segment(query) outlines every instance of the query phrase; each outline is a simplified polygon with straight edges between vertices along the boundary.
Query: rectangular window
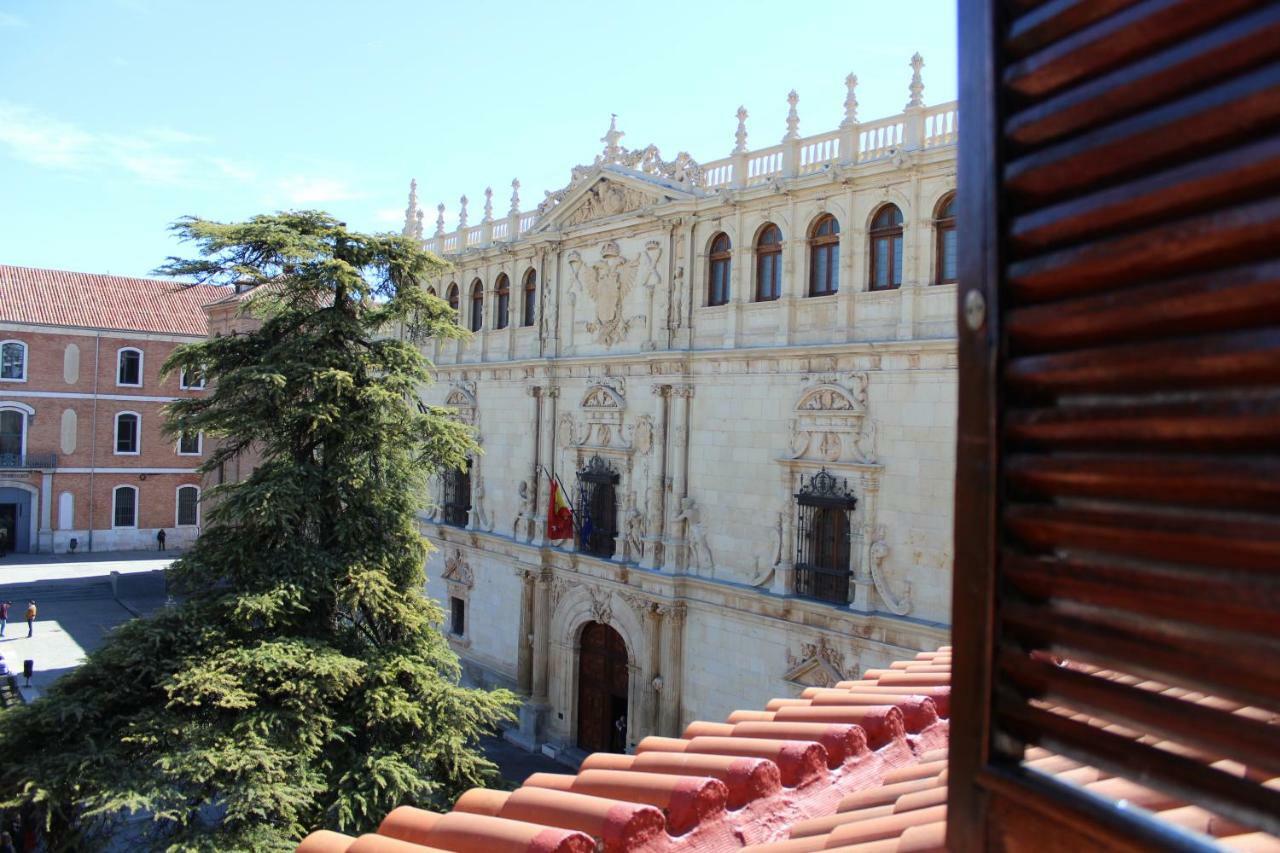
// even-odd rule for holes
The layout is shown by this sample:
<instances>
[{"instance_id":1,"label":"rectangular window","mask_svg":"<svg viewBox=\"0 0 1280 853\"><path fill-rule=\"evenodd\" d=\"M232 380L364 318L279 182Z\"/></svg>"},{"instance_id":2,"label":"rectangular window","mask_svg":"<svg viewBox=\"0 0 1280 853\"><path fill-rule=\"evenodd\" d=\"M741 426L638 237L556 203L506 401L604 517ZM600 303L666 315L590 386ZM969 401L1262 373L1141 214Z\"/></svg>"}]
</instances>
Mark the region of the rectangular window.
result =
<instances>
[{"instance_id":1,"label":"rectangular window","mask_svg":"<svg viewBox=\"0 0 1280 853\"><path fill-rule=\"evenodd\" d=\"M120 487L114 491L113 526L118 527L136 527L136 489L129 487Z\"/></svg>"},{"instance_id":2,"label":"rectangular window","mask_svg":"<svg viewBox=\"0 0 1280 853\"><path fill-rule=\"evenodd\" d=\"M15 465L23 451L26 416L24 412L12 409L0 410L0 458L12 459Z\"/></svg>"},{"instance_id":3,"label":"rectangular window","mask_svg":"<svg viewBox=\"0 0 1280 853\"><path fill-rule=\"evenodd\" d=\"M183 370L180 375L180 387L185 390L198 390L205 388L205 380L202 373L197 370Z\"/></svg>"},{"instance_id":4,"label":"rectangular window","mask_svg":"<svg viewBox=\"0 0 1280 853\"><path fill-rule=\"evenodd\" d=\"M451 618L450 633L459 637L465 636L465 603L463 599L456 597L450 597L451 609Z\"/></svg>"},{"instance_id":5,"label":"rectangular window","mask_svg":"<svg viewBox=\"0 0 1280 853\"><path fill-rule=\"evenodd\" d=\"M884 238L875 240L874 251L875 277L874 281L875 289L888 289L890 285L889 240Z\"/></svg>"},{"instance_id":6,"label":"rectangular window","mask_svg":"<svg viewBox=\"0 0 1280 853\"><path fill-rule=\"evenodd\" d=\"M202 451L202 434L198 433L183 433L179 440L178 453L181 455L200 455Z\"/></svg>"},{"instance_id":7,"label":"rectangular window","mask_svg":"<svg viewBox=\"0 0 1280 853\"><path fill-rule=\"evenodd\" d=\"M26 345L20 342L10 341L0 345L0 379L12 381L25 381Z\"/></svg>"},{"instance_id":8,"label":"rectangular window","mask_svg":"<svg viewBox=\"0 0 1280 853\"><path fill-rule=\"evenodd\" d=\"M902 280L903 248L903 237L900 235L893 238L892 284L895 288L901 286Z\"/></svg>"}]
</instances>

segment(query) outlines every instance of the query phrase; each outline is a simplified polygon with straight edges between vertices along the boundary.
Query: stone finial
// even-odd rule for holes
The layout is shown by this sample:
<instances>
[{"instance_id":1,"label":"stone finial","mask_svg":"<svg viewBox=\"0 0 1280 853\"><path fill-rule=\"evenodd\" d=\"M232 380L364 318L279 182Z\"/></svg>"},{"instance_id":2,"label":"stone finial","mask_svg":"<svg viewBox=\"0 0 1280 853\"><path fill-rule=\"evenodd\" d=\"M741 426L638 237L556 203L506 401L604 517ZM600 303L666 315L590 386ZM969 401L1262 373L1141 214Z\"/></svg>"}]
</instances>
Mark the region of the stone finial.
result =
<instances>
[{"instance_id":1,"label":"stone finial","mask_svg":"<svg viewBox=\"0 0 1280 853\"><path fill-rule=\"evenodd\" d=\"M748 113L745 106L740 106L737 111L736 115L738 120L737 128L735 133L736 145L732 153L737 154L745 153L747 150L747 132L745 122L748 117Z\"/></svg>"},{"instance_id":2,"label":"stone finial","mask_svg":"<svg viewBox=\"0 0 1280 853\"><path fill-rule=\"evenodd\" d=\"M851 73L845 79L847 94L844 103L845 116L840 126L842 128L849 128L857 125L857 110L858 104L856 96L856 88L859 80L855 74Z\"/></svg>"},{"instance_id":3,"label":"stone finial","mask_svg":"<svg viewBox=\"0 0 1280 853\"><path fill-rule=\"evenodd\" d=\"M910 62L913 74L910 86L910 99L906 105L908 109L924 106L923 95L924 85L922 81L921 70L925 64L921 55L917 52L913 56Z\"/></svg>"},{"instance_id":4,"label":"stone finial","mask_svg":"<svg viewBox=\"0 0 1280 853\"><path fill-rule=\"evenodd\" d=\"M622 150L618 143L626 133L616 130L616 114L611 114L611 122L608 130L601 140L605 145L602 154L603 162L617 162L621 156Z\"/></svg>"},{"instance_id":5,"label":"stone finial","mask_svg":"<svg viewBox=\"0 0 1280 853\"><path fill-rule=\"evenodd\" d=\"M491 187L486 187L484 193L483 222L491 222L493 218L492 201L493 191Z\"/></svg>"},{"instance_id":6,"label":"stone finial","mask_svg":"<svg viewBox=\"0 0 1280 853\"><path fill-rule=\"evenodd\" d=\"M459 229L467 227L467 208L468 200L465 194L460 197L460 210L458 224Z\"/></svg>"},{"instance_id":7,"label":"stone finial","mask_svg":"<svg viewBox=\"0 0 1280 853\"><path fill-rule=\"evenodd\" d=\"M444 223L444 218L445 204L441 201L437 206L438 215L436 221L436 236L443 236L445 232Z\"/></svg>"},{"instance_id":8,"label":"stone finial","mask_svg":"<svg viewBox=\"0 0 1280 853\"><path fill-rule=\"evenodd\" d=\"M416 179L411 179L407 206L405 212L405 218L402 232L403 236L421 239L422 235L422 211L418 208L417 187Z\"/></svg>"},{"instance_id":9,"label":"stone finial","mask_svg":"<svg viewBox=\"0 0 1280 853\"><path fill-rule=\"evenodd\" d=\"M518 179L513 179L511 183L512 191L509 215L517 215L520 211L520 202L519 193L520 183Z\"/></svg>"},{"instance_id":10,"label":"stone finial","mask_svg":"<svg viewBox=\"0 0 1280 853\"><path fill-rule=\"evenodd\" d=\"M783 141L789 141L799 138L798 128L799 122L797 107L799 96L793 88L788 94L787 99L789 106L789 110L786 122L787 124L787 132L783 138Z\"/></svg>"}]
</instances>

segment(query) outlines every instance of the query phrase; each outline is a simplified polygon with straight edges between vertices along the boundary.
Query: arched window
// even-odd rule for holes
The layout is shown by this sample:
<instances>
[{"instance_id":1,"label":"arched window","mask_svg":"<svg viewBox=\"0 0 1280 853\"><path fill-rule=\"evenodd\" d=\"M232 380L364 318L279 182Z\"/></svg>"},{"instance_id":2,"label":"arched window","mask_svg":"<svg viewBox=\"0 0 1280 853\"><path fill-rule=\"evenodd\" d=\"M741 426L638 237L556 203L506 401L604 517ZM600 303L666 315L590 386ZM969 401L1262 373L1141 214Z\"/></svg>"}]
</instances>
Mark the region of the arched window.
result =
<instances>
[{"instance_id":1,"label":"arched window","mask_svg":"<svg viewBox=\"0 0 1280 853\"><path fill-rule=\"evenodd\" d=\"M870 233L871 262L870 267L870 290L885 290L899 288L902 282L903 220L902 213L896 205L886 203L876 214L872 221Z\"/></svg>"},{"instance_id":2,"label":"arched window","mask_svg":"<svg viewBox=\"0 0 1280 853\"><path fill-rule=\"evenodd\" d=\"M780 295L780 284L782 237L780 230L776 225L769 223L761 230L756 242L756 278L755 301L770 301L778 299Z\"/></svg>"},{"instance_id":3,"label":"arched window","mask_svg":"<svg viewBox=\"0 0 1280 853\"><path fill-rule=\"evenodd\" d=\"M128 485L122 485L114 488L113 493L113 505L112 526L116 528L137 528L138 494L136 487Z\"/></svg>"},{"instance_id":4,"label":"arched window","mask_svg":"<svg viewBox=\"0 0 1280 853\"><path fill-rule=\"evenodd\" d=\"M27 345L21 341L12 340L0 343L0 381L21 382L27 382Z\"/></svg>"},{"instance_id":5,"label":"arched window","mask_svg":"<svg viewBox=\"0 0 1280 853\"><path fill-rule=\"evenodd\" d=\"M450 283L447 293L447 300L450 307L453 311L455 316L455 323L460 317L460 308L459 289L457 283Z\"/></svg>"},{"instance_id":6,"label":"arched window","mask_svg":"<svg viewBox=\"0 0 1280 853\"><path fill-rule=\"evenodd\" d=\"M510 294L510 285L508 277L504 274L499 274L496 284L496 306L495 329L504 329L508 326L509 320Z\"/></svg>"},{"instance_id":7,"label":"arched window","mask_svg":"<svg viewBox=\"0 0 1280 853\"><path fill-rule=\"evenodd\" d=\"M25 453L26 428L28 413L18 408L16 403L0 409L0 468L12 466L16 467L23 464L22 459Z\"/></svg>"},{"instance_id":8,"label":"arched window","mask_svg":"<svg viewBox=\"0 0 1280 853\"><path fill-rule=\"evenodd\" d=\"M470 331L477 332L481 330L483 326L483 304L484 298L482 282L477 278L471 285L470 298L471 303L470 316Z\"/></svg>"},{"instance_id":9,"label":"arched window","mask_svg":"<svg viewBox=\"0 0 1280 853\"><path fill-rule=\"evenodd\" d=\"M955 212L955 193L950 193L941 200L935 213L934 224L936 235L936 263L935 284L953 283L957 281L957 238Z\"/></svg>"},{"instance_id":10,"label":"arched window","mask_svg":"<svg viewBox=\"0 0 1280 853\"><path fill-rule=\"evenodd\" d=\"M121 412L115 416L115 455L138 455L140 447L140 415L133 412Z\"/></svg>"},{"instance_id":11,"label":"arched window","mask_svg":"<svg viewBox=\"0 0 1280 853\"><path fill-rule=\"evenodd\" d=\"M117 355L117 386L142 386L142 375L143 353L135 348L120 348Z\"/></svg>"},{"instance_id":12,"label":"arched window","mask_svg":"<svg viewBox=\"0 0 1280 853\"><path fill-rule=\"evenodd\" d=\"M726 304L729 300L729 283L731 259L731 243L728 235L721 232L715 236L710 245L708 277L708 295L707 306L717 306Z\"/></svg>"},{"instance_id":13,"label":"arched window","mask_svg":"<svg viewBox=\"0 0 1280 853\"><path fill-rule=\"evenodd\" d=\"M839 242L839 226L837 220L829 214L825 214L814 223L810 232L810 296L821 296L835 294L838 290Z\"/></svg>"},{"instance_id":14,"label":"arched window","mask_svg":"<svg viewBox=\"0 0 1280 853\"><path fill-rule=\"evenodd\" d=\"M197 526L199 522L199 503L200 489L192 484L178 487L176 494L176 511L175 526L181 527L188 526Z\"/></svg>"},{"instance_id":15,"label":"arched window","mask_svg":"<svg viewBox=\"0 0 1280 853\"><path fill-rule=\"evenodd\" d=\"M526 272L523 282L523 292L522 325L526 327L533 326L535 322L536 306L536 291L537 281L536 271L531 268Z\"/></svg>"}]
</instances>

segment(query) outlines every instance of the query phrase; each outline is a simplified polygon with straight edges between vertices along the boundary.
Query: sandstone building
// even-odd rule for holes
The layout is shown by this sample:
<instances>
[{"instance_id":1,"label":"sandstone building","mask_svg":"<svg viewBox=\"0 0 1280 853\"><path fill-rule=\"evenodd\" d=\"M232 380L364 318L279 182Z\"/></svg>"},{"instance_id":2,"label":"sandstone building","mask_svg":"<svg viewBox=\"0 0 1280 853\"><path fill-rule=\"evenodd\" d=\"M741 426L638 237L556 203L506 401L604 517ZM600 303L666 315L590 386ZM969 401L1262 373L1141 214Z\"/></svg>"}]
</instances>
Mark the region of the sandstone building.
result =
<instances>
[{"instance_id":1,"label":"sandstone building","mask_svg":"<svg viewBox=\"0 0 1280 853\"><path fill-rule=\"evenodd\" d=\"M202 377L180 375L161 377L161 367L176 345L204 338L208 322L201 306L225 295L222 289L205 285L183 286L173 282L0 265L0 525L6 529L9 551L63 553L73 548L80 552L155 548L157 530L165 529L168 547L179 548L193 540L200 528L200 477L196 472L207 451L201 434L173 440L162 435L163 405L173 399L205 393Z\"/></svg>"},{"instance_id":2,"label":"sandstone building","mask_svg":"<svg viewBox=\"0 0 1280 853\"><path fill-rule=\"evenodd\" d=\"M528 745L623 751L648 734L676 734L694 717L715 718L786 689L830 684L946 641L950 586L956 368L954 265L956 106L924 106L918 56L905 111L883 120L859 122L854 76L848 78L844 123L830 132L801 137L795 92L781 143L751 150L742 108L732 156L709 164L624 146L613 122L593 163L573 168L570 184L522 212L515 181L509 214L495 216L488 189L480 224L468 225L465 196L457 230L446 234L442 204L434 235L424 235L414 184L404 228L455 265L430 288L455 306L472 339L430 345L439 382L424 391L424 402L447 405L475 429L483 450L468 469L441 478L423 525L435 545L427 588L446 606L450 635L473 679L515 686L529 695L518 737ZM570 495L580 529L572 539L547 541L548 476L556 476Z\"/></svg>"}]
</instances>

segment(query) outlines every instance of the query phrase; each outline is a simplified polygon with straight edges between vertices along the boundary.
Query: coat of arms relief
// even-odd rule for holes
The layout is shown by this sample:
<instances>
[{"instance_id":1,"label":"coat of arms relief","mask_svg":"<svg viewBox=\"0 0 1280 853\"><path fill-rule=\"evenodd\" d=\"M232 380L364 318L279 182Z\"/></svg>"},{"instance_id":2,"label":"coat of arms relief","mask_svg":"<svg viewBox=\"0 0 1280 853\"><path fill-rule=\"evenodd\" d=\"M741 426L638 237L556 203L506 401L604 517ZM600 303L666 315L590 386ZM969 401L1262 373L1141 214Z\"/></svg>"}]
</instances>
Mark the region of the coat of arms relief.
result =
<instances>
[{"instance_id":1,"label":"coat of arms relief","mask_svg":"<svg viewBox=\"0 0 1280 853\"><path fill-rule=\"evenodd\" d=\"M577 251L569 253L568 260L575 283L582 285L594 304L594 318L587 321L585 328L598 342L609 348L625 339L633 324L646 320L644 315L626 316L626 299L636 285L644 251L630 259L624 258L617 241L606 241L600 251L600 261L587 265Z\"/></svg>"}]
</instances>

